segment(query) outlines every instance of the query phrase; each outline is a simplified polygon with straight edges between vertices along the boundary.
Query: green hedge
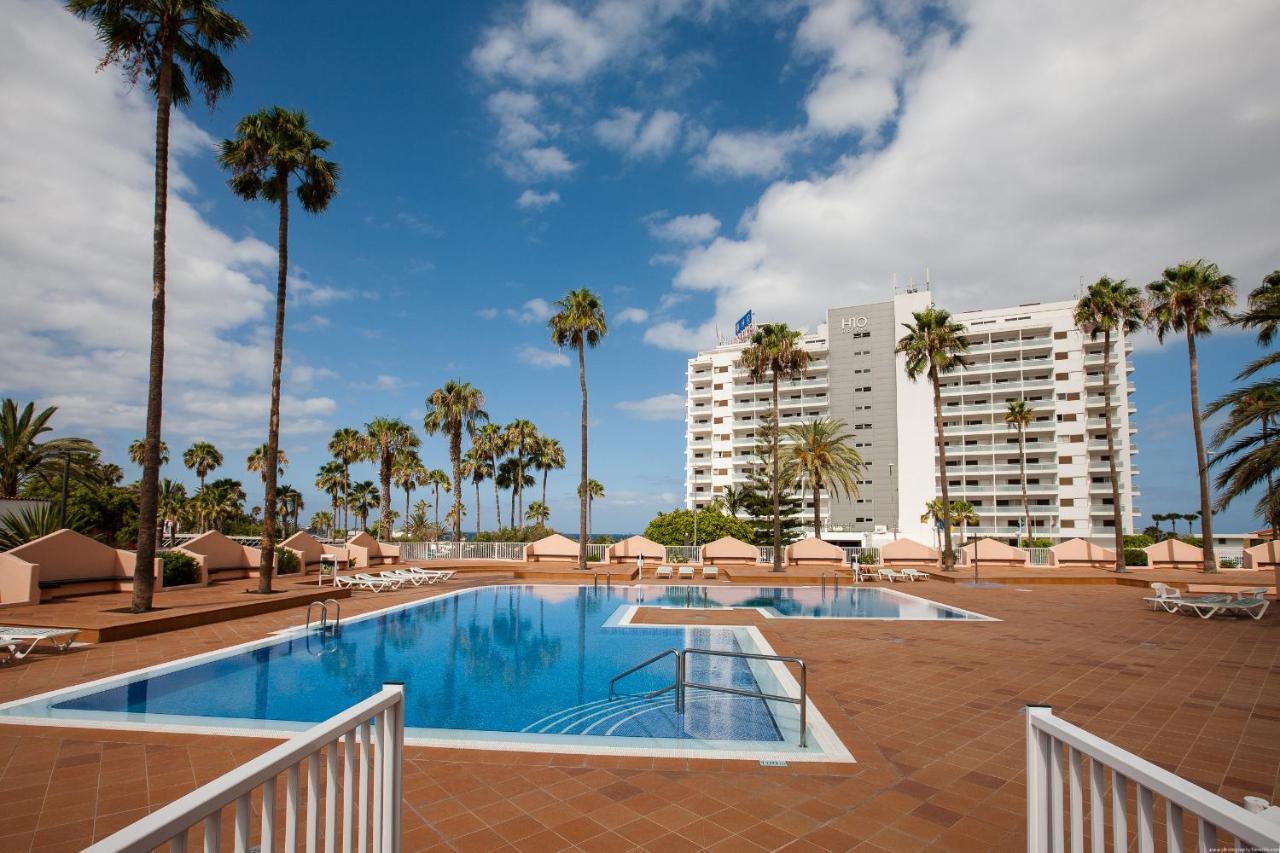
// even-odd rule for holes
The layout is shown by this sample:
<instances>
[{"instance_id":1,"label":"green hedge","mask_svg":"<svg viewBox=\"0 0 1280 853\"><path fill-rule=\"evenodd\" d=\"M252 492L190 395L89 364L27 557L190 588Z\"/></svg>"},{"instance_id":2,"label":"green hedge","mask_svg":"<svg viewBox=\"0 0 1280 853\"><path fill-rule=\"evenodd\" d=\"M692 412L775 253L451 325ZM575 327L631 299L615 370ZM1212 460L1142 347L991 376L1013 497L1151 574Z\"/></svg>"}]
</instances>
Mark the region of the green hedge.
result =
<instances>
[{"instance_id":1,"label":"green hedge","mask_svg":"<svg viewBox=\"0 0 1280 853\"><path fill-rule=\"evenodd\" d=\"M1142 534L1136 534L1134 535L1124 535L1123 540L1124 546L1127 551L1131 549L1141 549L1154 544L1154 540L1149 536Z\"/></svg>"},{"instance_id":2,"label":"green hedge","mask_svg":"<svg viewBox=\"0 0 1280 853\"><path fill-rule=\"evenodd\" d=\"M276 550L275 569L275 574L280 575L285 575L299 573L301 566L300 559L296 553L281 546L277 546Z\"/></svg>"},{"instance_id":3,"label":"green hedge","mask_svg":"<svg viewBox=\"0 0 1280 853\"><path fill-rule=\"evenodd\" d=\"M176 551L161 551L157 555L163 562L163 587L173 587L194 584L199 582L199 565L195 558L188 554Z\"/></svg>"},{"instance_id":4,"label":"green hedge","mask_svg":"<svg viewBox=\"0 0 1280 853\"><path fill-rule=\"evenodd\" d=\"M1128 566L1144 566L1148 565L1148 557L1145 551L1140 548L1126 548L1124 554L1125 564Z\"/></svg>"}]
</instances>

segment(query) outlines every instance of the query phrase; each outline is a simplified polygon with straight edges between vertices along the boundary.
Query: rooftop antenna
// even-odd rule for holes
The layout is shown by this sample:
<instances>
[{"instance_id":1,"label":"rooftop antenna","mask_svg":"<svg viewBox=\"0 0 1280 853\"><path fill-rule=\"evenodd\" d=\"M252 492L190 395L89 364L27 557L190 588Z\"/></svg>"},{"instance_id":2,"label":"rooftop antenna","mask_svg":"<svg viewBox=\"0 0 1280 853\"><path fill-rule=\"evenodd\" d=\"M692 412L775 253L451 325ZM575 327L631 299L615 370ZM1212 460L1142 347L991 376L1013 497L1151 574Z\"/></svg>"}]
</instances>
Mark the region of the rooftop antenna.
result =
<instances>
[{"instance_id":1,"label":"rooftop antenna","mask_svg":"<svg viewBox=\"0 0 1280 853\"><path fill-rule=\"evenodd\" d=\"M930 280L930 274L928 265L925 269L925 290L927 291L931 289Z\"/></svg>"}]
</instances>

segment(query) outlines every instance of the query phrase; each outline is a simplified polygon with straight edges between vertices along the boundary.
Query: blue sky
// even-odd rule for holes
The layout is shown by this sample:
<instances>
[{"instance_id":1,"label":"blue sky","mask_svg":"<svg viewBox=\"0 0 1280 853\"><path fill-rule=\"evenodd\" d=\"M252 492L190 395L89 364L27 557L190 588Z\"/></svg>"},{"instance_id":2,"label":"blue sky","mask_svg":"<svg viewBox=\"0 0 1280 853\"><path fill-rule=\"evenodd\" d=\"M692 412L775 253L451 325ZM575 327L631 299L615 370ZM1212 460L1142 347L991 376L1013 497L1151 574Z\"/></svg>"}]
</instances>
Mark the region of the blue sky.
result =
<instances>
[{"instance_id":1,"label":"blue sky","mask_svg":"<svg viewBox=\"0 0 1280 853\"><path fill-rule=\"evenodd\" d=\"M590 357L592 472L609 494L596 508L596 530L633 530L680 500L684 473L681 410L685 358L745 310L811 328L827 306L887 298L891 276L920 279L929 265L938 302L956 310L1064 298L1105 272L1144 285L1169 263L1205 255L1252 287L1280 261L1273 225L1280 186L1271 158L1280 137L1274 50L1280 12L1265 1L1165 15L1160 4L1076 4L784 2L529 0L499 3L349 5L332 2L227 3L251 27L252 41L227 58L237 85L212 113L196 103L176 127L167 438L176 451L198 437L216 441L253 492L240 460L264 436L276 211L232 198L212 157L211 142L229 135L241 114L276 103L305 110L343 168L340 196L323 216L293 216L283 446L293 462L285 478L305 493L308 513L325 505L311 484L333 428L395 415L420 426L425 394L455 376L480 387L495 421L527 416L577 456L577 375L547 340L546 304L575 286L600 292L611 317L611 335ZM44 0L18 0L0 44L0 131L12 143L0 157L0 273L12 322L0 334L0 394L60 405L62 429L94 438L122 463L124 445L142 432L148 271L150 105L113 70L94 73L98 50L87 28ZM1136 361L1144 512L1196 510L1183 346L1142 341ZM1212 399L1256 350L1246 336L1219 334L1202 346L1202 396ZM574 527L573 469L551 477L552 524ZM1219 529L1256 527L1244 504L1220 516ZM1167 54L1192 37L1204 48L1170 70ZM444 441L427 438L427 463L447 467ZM1193 106L1202 119L1190 126L1176 118ZM166 474L193 480L174 463Z\"/></svg>"}]
</instances>

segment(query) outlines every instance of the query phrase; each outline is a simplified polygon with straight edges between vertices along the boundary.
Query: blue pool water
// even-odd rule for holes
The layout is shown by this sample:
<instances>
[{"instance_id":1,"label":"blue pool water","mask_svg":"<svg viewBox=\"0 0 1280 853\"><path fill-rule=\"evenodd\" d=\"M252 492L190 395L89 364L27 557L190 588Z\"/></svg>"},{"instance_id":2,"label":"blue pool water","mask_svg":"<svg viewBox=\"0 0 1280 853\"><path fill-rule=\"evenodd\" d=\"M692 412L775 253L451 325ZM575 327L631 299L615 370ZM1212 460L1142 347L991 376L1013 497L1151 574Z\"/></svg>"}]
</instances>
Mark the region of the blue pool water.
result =
<instances>
[{"instance_id":1,"label":"blue pool water","mask_svg":"<svg viewBox=\"0 0 1280 853\"><path fill-rule=\"evenodd\" d=\"M878 587L802 587L746 588L727 586L675 586L660 588L641 588L642 603L651 606L690 608L710 608L731 607L764 609L770 616L786 618L829 618L911 620L987 620L985 616L953 608L917 597Z\"/></svg>"}]
</instances>

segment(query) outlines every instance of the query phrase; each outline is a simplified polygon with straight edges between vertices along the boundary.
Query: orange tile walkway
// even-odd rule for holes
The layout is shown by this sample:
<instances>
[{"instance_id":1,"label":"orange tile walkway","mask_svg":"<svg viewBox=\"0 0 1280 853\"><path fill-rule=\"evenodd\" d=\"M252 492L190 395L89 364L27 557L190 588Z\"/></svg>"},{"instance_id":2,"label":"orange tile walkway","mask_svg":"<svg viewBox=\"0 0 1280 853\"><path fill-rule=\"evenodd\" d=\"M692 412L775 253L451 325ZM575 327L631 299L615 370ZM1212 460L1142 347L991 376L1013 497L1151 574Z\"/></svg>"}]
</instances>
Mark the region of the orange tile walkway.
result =
<instances>
[{"instance_id":1,"label":"orange tile walkway","mask_svg":"<svg viewBox=\"0 0 1280 853\"><path fill-rule=\"evenodd\" d=\"M1023 704L1048 703L1065 718L1233 800L1249 793L1280 800L1280 611L1261 620L1201 620L1145 610L1141 590L1108 586L1039 586L1028 589L975 589L933 582L909 591L1001 618L989 623L784 621L739 614L733 620L755 622L779 653L800 655L809 662L812 698L858 760L858 764L769 767L740 762L409 749L405 769L405 850L521 850L1003 850L1023 847ZM271 746L271 741L243 738L0 726L0 850L75 850ZM299 621L300 613L287 611L29 659L0 670L0 701L253 638ZM354 614L426 594L422 591L355 595L343 608ZM647 610L646 621L679 621L686 613Z\"/></svg>"}]
</instances>

